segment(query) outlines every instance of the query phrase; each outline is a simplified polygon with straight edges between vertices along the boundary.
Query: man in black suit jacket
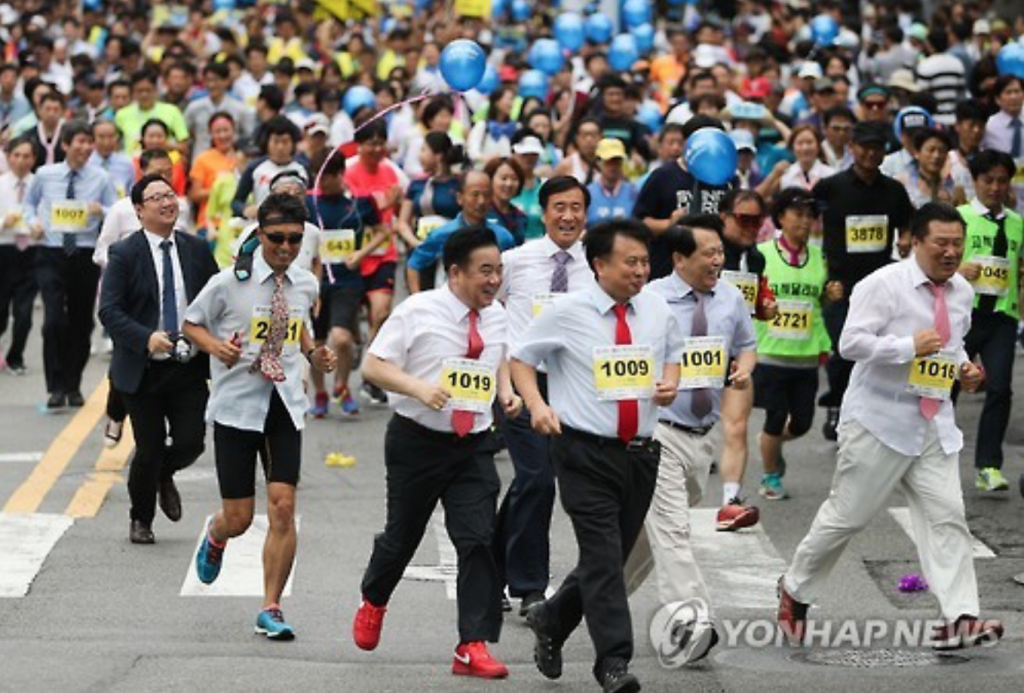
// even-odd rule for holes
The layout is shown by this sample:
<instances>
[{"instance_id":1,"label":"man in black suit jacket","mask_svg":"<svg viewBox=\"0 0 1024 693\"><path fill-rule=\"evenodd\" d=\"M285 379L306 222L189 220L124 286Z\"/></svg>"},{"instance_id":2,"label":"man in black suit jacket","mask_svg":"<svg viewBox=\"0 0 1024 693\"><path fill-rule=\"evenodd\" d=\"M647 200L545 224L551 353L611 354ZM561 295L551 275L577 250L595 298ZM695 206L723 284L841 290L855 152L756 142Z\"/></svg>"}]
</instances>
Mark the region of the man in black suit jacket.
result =
<instances>
[{"instance_id":1,"label":"man in black suit jacket","mask_svg":"<svg viewBox=\"0 0 1024 693\"><path fill-rule=\"evenodd\" d=\"M132 189L131 197L142 229L112 246L102 284L100 318L114 342L110 373L113 386L123 394L133 427L136 449L129 475L128 487L131 501L130 540L134 543L153 544L152 524L158 493L162 510L172 522L181 519L180 497L173 482L173 474L193 463L204 451L205 428L204 415L208 394L208 358L190 347L180 334L186 307L219 270L208 246L203 240L173 230L179 213L178 198L164 177L151 174L143 177ZM172 442L167 444L168 428Z\"/></svg>"}]
</instances>

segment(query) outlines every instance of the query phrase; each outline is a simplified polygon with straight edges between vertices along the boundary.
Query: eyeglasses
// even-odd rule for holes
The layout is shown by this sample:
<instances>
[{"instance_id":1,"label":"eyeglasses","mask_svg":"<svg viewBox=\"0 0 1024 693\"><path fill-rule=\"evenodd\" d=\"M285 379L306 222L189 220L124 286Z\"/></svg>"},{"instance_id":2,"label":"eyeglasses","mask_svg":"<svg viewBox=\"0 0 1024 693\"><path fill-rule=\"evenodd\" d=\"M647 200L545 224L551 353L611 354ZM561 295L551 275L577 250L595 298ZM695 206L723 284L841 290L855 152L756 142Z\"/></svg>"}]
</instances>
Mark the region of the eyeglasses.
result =
<instances>
[{"instance_id":1,"label":"eyeglasses","mask_svg":"<svg viewBox=\"0 0 1024 693\"><path fill-rule=\"evenodd\" d=\"M864 101L863 104L864 107L871 110L881 110L887 108L887 101Z\"/></svg>"},{"instance_id":2,"label":"eyeglasses","mask_svg":"<svg viewBox=\"0 0 1024 693\"><path fill-rule=\"evenodd\" d=\"M299 246L303 241L303 233L293 234L288 234L273 232L264 234L265 239L275 245L281 245L287 242L289 244L293 246Z\"/></svg>"},{"instance_id":3,"label":"eyeglasses","mask_svg":"<svg viewBox=\"0 0 1024 693\"><path fill-rule=\"evenodd\" d=\"M168 192L168 193L153 195L147 198L143 198L143 203L152 202L156 202L160 204L168 201L177 200L177 195L172 192Z\"/></svg>"},{"instance_id":4,"label":"eyeglasses","mask_svg":"<svg viewBox=\"0 0 1024 693\"><path fill-rule=\"evenodd\" d=\"M755 214L737 214L733 213L731 214L740 226L759 228L763 222L763 216Z\"/></svg>"}]
</instances>

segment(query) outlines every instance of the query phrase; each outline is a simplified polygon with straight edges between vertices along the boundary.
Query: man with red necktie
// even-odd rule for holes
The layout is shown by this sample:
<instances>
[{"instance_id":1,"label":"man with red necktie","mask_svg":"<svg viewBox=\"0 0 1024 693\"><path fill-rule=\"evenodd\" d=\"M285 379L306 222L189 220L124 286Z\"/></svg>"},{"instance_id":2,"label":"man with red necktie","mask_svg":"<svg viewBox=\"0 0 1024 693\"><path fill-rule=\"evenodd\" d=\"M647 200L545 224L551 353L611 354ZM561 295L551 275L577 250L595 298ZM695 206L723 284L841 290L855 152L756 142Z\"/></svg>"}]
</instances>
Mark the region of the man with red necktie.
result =
<instances>
[{"instance_id":1,"label":"man with red necktie","mask_svg":"<svg viewBox=\"0 0 1024 693\"><path fill-rule=\"evenodd\" d=\"M385 463L387 471L387 523L377 538L361 585L362 601L354 619L353 638L359 648L372 651L378 645L387 604L418 547L439 500L444 506L447 531L459 556L457 608L459 638L452 665L453 674L489 678L505 678L507 667L489 654L487 642L498 642L502 623L501 582L491 549L500 481L485 436L493 421L492 404L496 396L507 417L517 417L523 402L513 393L507 367L507 322L504 308L494 300L501 284L502 266L497 240L492 230L480 225L462 228L447 239L442 257L449 278L446 286L411 296L392 313L371 344L362 371L363 378L389 392L389 405L395 411L385 436Z\"/></svg>"},{"instance_id":2,"label":"man with red necktie","mask_svg":"<svg viewBox=\"0 0 1024 693\"><path fill-rule=\"evenodd\" d=\"M552 437L550 456L555 469L563 506L572 520L579 548L579 562L552 598L529 607L526 621L535 634L534 662L545 677L556 680L562 673L561 647L585 616L596 653L593 673L606 693L637 692L641 684L627 668L633 654L633 633L622 567L641 529L655 488L661 445L652 438L660 407L673 402L679 382L679 358L685 340L664 297L643 289L650 273L650 230L641 222L621 218L588 228L585 246L586 259L597 281L589 288L557 297L532 322L513 350L511 366L516 388L528 406L534 431ZM537 384L537 367L543 362L548 368L548 401L543 398Z\"/></svg>"},{"instance_id":3,"label":"man with red necktie","mask_svg":"<svg viewBox=\"0 0 1024 693\"><path fill-rule=\"evenodd\" d=\"M938 601L945 624L934 629L932 644L938 650L956 649L998 640L1004 631L1001 622L979 620L979 602L970 532L965 517L959 468L962 435L955 422L951 394L955 378L967 392L979 389L984 373L969 360L963 344L970 325L974 293L966 279L957 272L964 252L965 226L956 209L936 202L921 207L911 222L913 257L885 267L864 278L855 288L839 347L842 357L855 362L841 417L837 467L830 492L779 584L779 623L790 642L803 641L808 606L825 593L827 580L850 539L884 509L894 488L901 488L909 506L922 572Z\"/></svg>"}]
</instances>

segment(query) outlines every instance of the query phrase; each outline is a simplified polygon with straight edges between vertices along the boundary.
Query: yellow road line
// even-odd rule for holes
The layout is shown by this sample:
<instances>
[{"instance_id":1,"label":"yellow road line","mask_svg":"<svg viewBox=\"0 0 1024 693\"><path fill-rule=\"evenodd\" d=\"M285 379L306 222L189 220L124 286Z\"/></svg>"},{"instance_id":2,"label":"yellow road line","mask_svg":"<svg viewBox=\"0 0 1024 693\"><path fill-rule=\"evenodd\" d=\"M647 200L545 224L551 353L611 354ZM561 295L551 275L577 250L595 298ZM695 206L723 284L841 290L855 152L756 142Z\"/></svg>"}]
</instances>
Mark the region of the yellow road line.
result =
<instances>
[{"instance_id":1,"label":"yellow road line","mask_svg":"<svg viewBox=\"0 0 1024 693\"><path fill-rule=\"evenodd\" d=\"M108 388L108 379L104 377L82 407L54 440L28 478L11 496L3 507L4 513L24 514L33 513L37 511L48 493L72 460L86 438L94 429L104 414Z\"/></svg>"},{"instance_id":2,"label":"yellow road line","mask_svg":"<svg viewBox=\"0 0 1024 693\"><path fill-rule=\"evenodd\" d=\"M64 512L67 516L75 518L93 518L97 515L113 485L124 482L124 476L120 473L125 467L134 447L130 420L125 420L121 442L113 449L104 449L100 454L95 464L95 471L89 474L89 478L81 484Z\"/></svg>"}]
</instances>

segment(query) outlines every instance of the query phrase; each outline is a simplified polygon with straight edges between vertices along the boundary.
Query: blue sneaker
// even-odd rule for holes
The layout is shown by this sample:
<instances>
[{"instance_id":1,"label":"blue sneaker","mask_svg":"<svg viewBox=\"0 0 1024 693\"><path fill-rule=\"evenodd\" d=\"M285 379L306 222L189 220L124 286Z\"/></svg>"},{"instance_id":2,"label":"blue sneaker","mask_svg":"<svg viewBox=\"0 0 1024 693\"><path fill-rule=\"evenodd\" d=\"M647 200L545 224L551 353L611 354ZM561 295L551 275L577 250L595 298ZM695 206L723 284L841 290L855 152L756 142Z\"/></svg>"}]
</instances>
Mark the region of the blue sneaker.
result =
<instances>
[{"instance_id":1,"label":"blue sneaker","mask_svg":"<svg viewBox=\"0 0 1024 693\"><path fill-rule=\"evenodd\" d=\"M360 409L358 401L353 397L347 388L346 388L341 399L341 407L344 414L351 416L355 416L359 414Z\"/></svg>"},{"instance_id":2,"label":"blue sneaker","mask_svg":"<svg viewBox=\"0 0 1024 693\"><path fill-rule=\"evenodd\" d=\"M212 584L217 578L221 569L224 547L216 547L209 540L209 529L207 528L204 538L196 557L196 567L198 579L205 584Z\"/></svg>"},{"instance_id":3,"label":"blue sneaker","mask_svg":"<svg viewBox=\"0 0 1024 693\"><path fill-rule=\"evenodd\" d=\"M762 476L761 484L759 490L759 494L763 497L769 500L782 500L788 498L788 494L784 488L781 481L781 476L777 473L769 473Z\"/></svg>"},{"instance_id":4,"label":"blue sneaker","mask_svg":"<svg viewBox=\"0 0 1024 693\"><path fill-rule=\"evenodd\" d=\"M294 639L294 632L292 628L285 623L282 611L276 607L271 607L261 611L258 616L255 628L255 634L264 635L269 639L286 641Z\"/></svg>"},{"instance_id":5,"label":"blue sneaker","mask_svg":"<svg viewBox=\"0 0 1024 693\"><path fill-rule=\"evenodd\" d=\"M315 398L315 403L308 412L316 419L322 419L326 417L328 413L329 405L327 393L323 392L324 393L316 393Z\"/></svg>"}]
</instances>

